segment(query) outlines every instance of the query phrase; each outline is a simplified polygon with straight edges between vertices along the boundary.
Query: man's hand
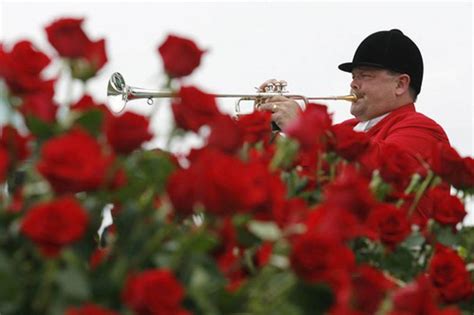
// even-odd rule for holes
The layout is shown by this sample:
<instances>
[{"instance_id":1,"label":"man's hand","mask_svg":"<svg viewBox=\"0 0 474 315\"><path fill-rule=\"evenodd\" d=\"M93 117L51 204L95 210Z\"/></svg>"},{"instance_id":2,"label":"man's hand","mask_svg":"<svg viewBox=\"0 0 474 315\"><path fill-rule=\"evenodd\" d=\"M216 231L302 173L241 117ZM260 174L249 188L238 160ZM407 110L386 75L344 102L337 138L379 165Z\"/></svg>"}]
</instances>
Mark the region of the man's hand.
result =
<instances>
[{"instance_id":1,"label":"man's hand","mask_svg":"<svg viewBox=\"0 0 474 315\"><path fill-rule=\"evenodd\" d=\"M282 96L275 96L271 97L265 98L260 102L261 103L256 105L256 109L262 111L260 110L268 111L272 112L272 120L283 130L287 126L289 122L296 118L302 111L298 103L292 99ZM280 83L285 81L279 81L275 79L271 79L264 82L259 88L259 92L265 92L265 87L271 84Z\"/></svg>"}]
</instances>

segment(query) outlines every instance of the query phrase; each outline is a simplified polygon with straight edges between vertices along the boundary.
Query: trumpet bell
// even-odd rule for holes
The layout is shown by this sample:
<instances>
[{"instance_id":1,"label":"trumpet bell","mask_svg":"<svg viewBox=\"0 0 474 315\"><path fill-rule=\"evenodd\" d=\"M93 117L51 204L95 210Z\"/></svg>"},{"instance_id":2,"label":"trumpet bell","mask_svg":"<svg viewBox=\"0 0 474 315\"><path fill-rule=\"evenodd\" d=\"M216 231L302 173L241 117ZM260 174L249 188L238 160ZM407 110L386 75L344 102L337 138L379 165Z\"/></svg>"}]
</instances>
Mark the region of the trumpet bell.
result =
<instances>
[{"instance_id":1,"label":"trumpet bell","mask_svg":"<svg viewBox=\"0 0 474 315\"><path fill-rule=\"evenodd\" d=\"M109 80L107 90L107 101L113 112L118 113L123 111L128 101L128 88L123 77L119 72L114 72Z\"/></svg>"}]
</instances>

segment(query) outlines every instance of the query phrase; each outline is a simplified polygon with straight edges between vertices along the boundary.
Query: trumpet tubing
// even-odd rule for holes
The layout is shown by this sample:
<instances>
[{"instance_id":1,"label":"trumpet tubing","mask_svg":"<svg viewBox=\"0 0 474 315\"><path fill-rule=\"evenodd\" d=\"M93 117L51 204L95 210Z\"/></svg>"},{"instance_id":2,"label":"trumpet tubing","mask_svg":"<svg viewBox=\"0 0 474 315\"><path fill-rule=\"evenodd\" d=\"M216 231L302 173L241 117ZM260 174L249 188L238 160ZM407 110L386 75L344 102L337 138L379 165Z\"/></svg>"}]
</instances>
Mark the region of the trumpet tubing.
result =
<instances>
[{"instance_id":1,"label":"trumpet tubing","mask_svg":"<svg viewBox=\"0 0 474 315\"><path fill-rule=\"evenodd\" d=\"M175 92L164 90L152 90L128 86L120 73L116 72L110 78L107 89L107 93L109 104L114 112L122 112L128 102L128 101L138 99L147 99L149 104L152 104L154 98L171 98L179 96ZM240 112L240 101L258 101L264 98L275 96L283 96L297 100L301 100L306 104L313 100L342 100L351 102L355 102L357 100L357 96L353 94L341 96L311 97L298 94L294 94L288 93L285 89L286 85L280 85L276 86L271 86L264 91L251 94L210 94L217 98L236 98L237 100L235 107L236 113Z\"/></svg>"}]
</instances>

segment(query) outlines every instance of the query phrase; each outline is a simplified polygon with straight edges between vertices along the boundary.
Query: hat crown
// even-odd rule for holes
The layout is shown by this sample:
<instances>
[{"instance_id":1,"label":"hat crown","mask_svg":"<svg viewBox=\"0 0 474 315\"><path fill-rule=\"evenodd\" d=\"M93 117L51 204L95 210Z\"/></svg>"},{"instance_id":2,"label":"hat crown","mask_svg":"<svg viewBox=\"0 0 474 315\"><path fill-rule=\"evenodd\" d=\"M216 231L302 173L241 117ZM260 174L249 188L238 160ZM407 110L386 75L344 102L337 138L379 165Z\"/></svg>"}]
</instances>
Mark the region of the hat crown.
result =
<instances>
[{"instance_id":1,"label":"hat crown","mask_svg":"<svg viewBox=\"0 0 474 315\"><path fill-rule=\"evenodd\" d=\"M423 62L421 53L415 43L398 29L393 29L388 31L381 31L371 34L361 42L354 55L352 62L339 65L340 70L351 72L353 68L361 66L371 66L390 70L401 73L405 73L409 75L411 80L409 85L418 93L420 93L423 75Z\"/></svg>"}]
</instances>

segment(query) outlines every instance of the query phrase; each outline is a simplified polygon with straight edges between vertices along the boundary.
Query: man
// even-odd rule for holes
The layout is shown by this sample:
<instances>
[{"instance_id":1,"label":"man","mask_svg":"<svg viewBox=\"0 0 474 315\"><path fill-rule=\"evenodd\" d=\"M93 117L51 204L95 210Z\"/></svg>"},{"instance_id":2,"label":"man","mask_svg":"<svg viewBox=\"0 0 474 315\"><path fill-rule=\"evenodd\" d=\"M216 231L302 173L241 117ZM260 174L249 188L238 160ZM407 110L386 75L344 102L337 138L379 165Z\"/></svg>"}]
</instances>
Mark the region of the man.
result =
<instances>
[{"instance_id":1,"label":"man","mask_svg":"<svg viewBox=\"0 0 474 315\"><path fill-rule=\"evenodd\" d=\"M421 54L416 44L399 30L393 29L389 31L382 31L372 34L362 41L355 53L352 61L339 65L340 70L352 73L351 92L359 98L351 104L351 113L355 118L342 123L353 126L354 130L367 132L371 139L374 146L389 144L395 144L407 150L416 158L425 160L429 159L433 145L438 142L450 143L443 129L435 122L429 118L415 111L414 103L421 89L423 74L423 62ZM296 102L283 96L267 98L259 107L260 110L271 111L274 122L283 130L287 124L297 116L301 110ZM277 80L269 80L260 86L262 90L268 83L273 83Z\"/></svg>"}]
</instances>

